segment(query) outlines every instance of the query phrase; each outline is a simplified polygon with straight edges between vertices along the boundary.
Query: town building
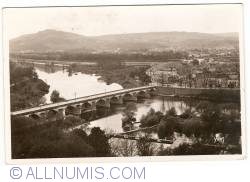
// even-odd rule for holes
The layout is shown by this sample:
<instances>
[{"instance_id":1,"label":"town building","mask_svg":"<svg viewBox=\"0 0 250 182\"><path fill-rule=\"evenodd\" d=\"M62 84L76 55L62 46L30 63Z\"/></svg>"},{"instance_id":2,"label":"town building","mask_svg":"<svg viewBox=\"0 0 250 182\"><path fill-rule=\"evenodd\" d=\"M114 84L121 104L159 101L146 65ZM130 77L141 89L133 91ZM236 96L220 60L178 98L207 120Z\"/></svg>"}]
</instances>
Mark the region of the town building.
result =
<instances>
[{"instance_id":1,"label":"town building","mask_svg":"<svg viewBox=\"0 0 250 182\"><path fill-rule=\"evenodd\" d=\"M151 77L151 81L152 83L163 84L167 84L177 82L177 81L179 77L178 72L177 74L177 69L173 67L170 67L157 69L153 67L148 70L147 70L146 74L147 74Z\"/></svg>"}]
</instances>

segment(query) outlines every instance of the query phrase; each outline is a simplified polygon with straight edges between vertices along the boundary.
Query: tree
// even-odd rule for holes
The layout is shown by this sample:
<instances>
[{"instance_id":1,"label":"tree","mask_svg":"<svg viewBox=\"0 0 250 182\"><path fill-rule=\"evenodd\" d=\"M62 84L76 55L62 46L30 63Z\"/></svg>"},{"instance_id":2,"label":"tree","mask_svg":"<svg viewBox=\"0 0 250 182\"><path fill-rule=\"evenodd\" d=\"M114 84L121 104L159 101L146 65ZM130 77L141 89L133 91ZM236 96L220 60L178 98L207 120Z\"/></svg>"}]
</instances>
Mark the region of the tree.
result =
<instances>
[{"instance_id":1,"label":"tree","mask_svg":"<svg viewBox=\"0 0 250 182\"><path fill-rule=\"evenodd\" d=\"M56 90L52 90L54 91L52 92L50 98L51 102L56 103L56 102L60 102L66 100L64 98L60 97L60 93Z\"/></svg>"},{"instance_id":2,"label":"tree","mask_svg":"<svg viewBox=\"0 0 250 182\"><path fill-rule=\"evenodd\" d=\"M75 129L72 131L73 135L74 135L79 137L86 141L87 140L87 136L86 132L81 129Z\"/></svg>"},{"instance_id":3,"label":"tree","mask_svg":"<svg viewBox=\"0 0 250 182\"><path fill-rule=\"evenodd\" d=\"M89 136L88 137L88 141L91 146L95 149L95 153L97 157L105 157L110 156L111 152L110 146L107 138L104 131L99 128L101 127L93 127Z\"/></svg>"},{"instance_id":4,"label":"tree","mask_svg":"<svg viewBox=\"0 0 250 182\"><path fill-rule=\"evenodd\" d=\"M138 140L137 141L136 145L137 144L138 155L141 156L152 156L154 151L153 152L153 147L151 142L147 141L151 138L150 137L149 135L144 135L146 136L142 137Z\"/></svg>"},{"instance_id":5,"label":"tree","mask_svg":"<svg viewBox=\"0 0 250 182\"><path fill-rule=\"evenodd\" d=\"M132 128L133 124L133 122L135 122L136 121L135 114L136 116L135 111L137 110L136 105L135 103L128 103L126 106L126 107L123 113L121 114L123 115L122 120L122 126L124 130L128 130Z\"/></svg>"},{"instance_id":6,"label":"tree","mask_svg":"<svg viewBox=\"0 0 250 182\"><path fill-rule=\"evenodd\" d=\"M221 118L221 112L219 108L217 106L213 105L214 106L207 107L201 115L202 122L203 120L206 126L206 131L209 133L215 133L216 131L216 127L217 127L219 122Z\"/></svg>"},{"instance_id":7,"label":"tree","mask_svg":"<svg viewBox=\"0 0 250 182\"><path fill-rule=\"evenodd\" d=\"M142 67L138 68L133 71L130 72L129 76L133 78L138 77L141 82L145 85L149 84L151 82L151 78L150 76L146 74L146 72L149 67L147 65L146 67Z\"/></svg>"},{"instance_id":8,"label":"tree","mask_svg":"<svg viewBox=\"0 0 250 182\"><path fill-rule=\"evenodd\" d=\"M179 127L179 123L180 119L176 117L170 116L168 117L166 117L162 119L158 127L157 133L159 138L172 137L175 131L176 133L179 129L180 131Z\"/></svg>"},{"instance_id":9,"label":"tree","mask_svg":"<svg viewBox=\"0 0 250 182\"><path fill-rule=\"evenodd\" d=\"M155 110L151 108L147 114L142 116L142 118L140 120L141 125L139 126L144 127L148 127L158 124L163 117L163 113L159 112L160 111L156 112L155 111Z\"/></svg>"},{"instance_id":10,"label":"tree","mask_svg":"<svg viewBox=\"0 0 250 182\"><path fill-rule=\"evenodd\" d=\"M77 125L78 124L82 123L85 121L80 118L80 117L72 115L67 115L63 121L60 121L60 124L62 128L69 128Z\"/></svg>"},{"instance_id":11,"label":"tree","mask_svg":"<svg viewBox=\"0 0 250 182\"><path fill-rule=\"evenodd\" d=\"M21 132L16 132L12 133L12 157L16 159L27 158L54 158L77 157L88 157L95 156L93 147L88 144L86 139L82 136L85 134L79 134L79 132L71 132L65 133L58 127L54 125L47 126L42 124L41 126L37 126L30 128L23 129Z\"/></svg>"},{"instance_id":12,"label":"tree","mask_svg":"<svg viewBox=\"0 0 250 182\"><path fill-rule=\"evenodd\" d=\"M203 101L199 102L196 106L196 110L202 113L205 112L206 109L210 107L211 107L211 102L207 101Z\"/></svg>"},{"instance_id":13,"label":"tree","mask_svg":"<svg viewBox=\"0 0 250 182\"><path fill-rule=\"evenodd\" d=\"M36 137L28 155L31 158L53 158L74 157L89 157L94 156L94 151L92 147L82 138L72 133L67 134L58 129L54 128L51 128L37 136L34 137Z\"/></svg>"},{"instance_id":14,"label":"tree","mask_svg":"<svg viewBox=\"0 0 250 182\"><path fill-rule=\"evenodd\" d=\"M111 138L110 144L111 146L111 151L114 156L123 156L121 157L136 156L137 154L137 148L136 141L132 140L122 139L115 138Z\"/></svg>"},{"instance_id":15,"label":"tree","mask_svg":"<svg viewBox=\"0 0 250 182\"><path fill-rule=\"evenodd\" d=\"M191 109L186 109L180 116L180 118L185 119L191 118L192 116L192 114Z\"/></svg>"},{"instance_id":16,"label":"tree","mask_svg":"<svg viewBox=\"0 0 250 182\"><path fill-rule=\"evenodd\" d=\"M177 147L172 149L170 148L167 149L160 152L159 155L163 156L170 155L205 155L220 154L221 150L220 148L217 148L213 146L209 146L203 145L199 143L190 144L188 143L184 143L182 144L181 144Z\"/></svg>"},{"instance_id":17,"label":"tree","mask_svg":"<svg viewBox=\"0 0 250 182\"><path fill-rule=\"evenodd\" d=\"M177 113L175 108L173 107L171 107L170 110L167 111L166 115L169 116L173 116L173 117L177 116Z\"/></svg>"},{"instance_id":18,"label":"tree","mask_svg":"<svg viewBox=\"0 0 250 182\"><path fill-rule=\"evenodd\" d=\"M12 116L11 119L11 132L14 133L14 132L22 130L35 124L36 124L36 121L33 119L29 117L21 116Z\"/></svg>"},{"instance_id":19,"label":"tree","mask_svg":"<svg viewBox=\"0 0 250 182\"><path fill-rule=\"evenodd\" d=\"M202 122L200 118L196 117L191 118L187 119L186 119L184 123L182 123L181 131L188 137L192 136L192 135L196 137L198 137L202 135L204 133L203 128Z\"/></svg>"}]
</instances>

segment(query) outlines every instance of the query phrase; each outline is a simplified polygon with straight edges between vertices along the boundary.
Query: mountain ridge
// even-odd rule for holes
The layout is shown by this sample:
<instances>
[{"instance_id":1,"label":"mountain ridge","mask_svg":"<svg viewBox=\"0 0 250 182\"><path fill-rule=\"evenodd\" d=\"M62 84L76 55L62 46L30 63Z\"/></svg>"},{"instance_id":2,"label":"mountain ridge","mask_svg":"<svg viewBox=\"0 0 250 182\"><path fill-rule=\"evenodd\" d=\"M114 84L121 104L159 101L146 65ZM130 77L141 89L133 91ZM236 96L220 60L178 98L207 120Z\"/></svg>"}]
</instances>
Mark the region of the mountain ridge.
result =
<instances>
[{"instance_id":1,"label":"mountain ridge","mask_svg":"<svg viewBox=\"0 0 250 182\"><path fill-rule=\"evenodd\" d=\"M212 34L195 32L180 32L176 31L166 32L157 32L137 33L115 34L92 36L86 36L79 34L50 29L47 29L36 33L26 34L10 40L10 52L19 52L26 51L34 52L75 51L98 52L105 51L112 51L116 50L123 51L161 50L168 49L178 49L223 48L232 48L238 45L238 34L234 32Z\"/></svg>"}]
</instances>

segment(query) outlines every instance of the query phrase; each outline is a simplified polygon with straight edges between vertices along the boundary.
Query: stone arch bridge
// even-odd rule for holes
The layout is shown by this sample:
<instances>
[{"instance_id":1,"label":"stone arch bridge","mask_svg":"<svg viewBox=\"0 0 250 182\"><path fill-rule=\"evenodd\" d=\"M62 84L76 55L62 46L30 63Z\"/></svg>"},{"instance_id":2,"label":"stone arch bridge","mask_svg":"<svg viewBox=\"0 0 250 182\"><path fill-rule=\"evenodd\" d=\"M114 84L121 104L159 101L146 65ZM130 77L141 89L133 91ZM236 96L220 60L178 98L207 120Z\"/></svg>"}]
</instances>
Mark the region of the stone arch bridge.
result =
<instances>
[{"instance_id":1,"label":"stone arch bridge","mask_svg":"<svg viewBox=\"0 0 250 182\"><path fill-rule=\"evenodd\" d=\"M50 121L55 121L64 118L66 114L80 115L83 113L92 111L99 107L110 107L113 103L113 105L118 104L122 104L129 101L136 101L140 98L149 98L153 94L156 89L156 86L143 86L145 87L140 87L128 89L122 89L103 93L82 97L64 101L62 102L43 105L36 107L17 111L11 112L11 116L23 116L30 117L34 119L41 119L39 118L48 119L48 117Z\"/></svg>"}]
</instances>

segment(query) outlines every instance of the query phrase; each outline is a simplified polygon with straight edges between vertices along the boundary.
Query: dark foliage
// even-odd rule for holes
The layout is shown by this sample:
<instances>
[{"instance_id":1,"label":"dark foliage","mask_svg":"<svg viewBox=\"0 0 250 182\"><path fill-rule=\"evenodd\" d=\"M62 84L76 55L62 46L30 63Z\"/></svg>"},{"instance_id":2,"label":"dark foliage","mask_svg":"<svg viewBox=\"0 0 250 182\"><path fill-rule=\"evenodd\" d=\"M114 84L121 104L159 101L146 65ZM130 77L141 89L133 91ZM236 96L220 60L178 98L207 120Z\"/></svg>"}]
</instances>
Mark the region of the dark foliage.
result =
<instances>
[{"instance_id":1,"label":"dark foliage","mask_svg":"<svg viewBox=\"0 0 250 182\"><path fill-rule=\"evenodd\" d=\"M88 143L94 148L95 152L95 156L100 157L106 157L111 155L111 153L110 146L108 142L108 138L106 137L105 132L98 127L95 127L91 129L91 132L89 136L88 137Z\"/></svg>"},{"instance_id":2,"label":"dark foliage","mask_svg":"<svg viewBox=\"0 0 250 182\"><path fill-rule=\"evenodd\" d=\"M66 126L65 125L64 121L59 121L55 123L45 123L41 125L37 125L35 120L30 118L22 117L17 118L12 118L12 128L11 132L12 146L12 158L16 159L31 158L56 158L79 157L104 157L110 155L110 147L108 142L108 138L106 138L104 131L100 130L100 128L93 128L89 137L83 130L77 129L70 131L66 132L62 129ZM77 117L69 117L66 119L67 123L78 122Z\"/></svg>"},{"instance_id":3,"label":"dark foliage","mask_svg":"<svg viewBox=\"0 0 250 182\"><path fill-rule=\"evenodd\" d=\"M138 155L141 156L152 156L153 154L152 144L149 142L148 141L148 140L150 137L146 135L146 136L143 137L138 140L137 140L136 144L138 151Z\"/></svg>"},{"instance_id":4,"label":"dark foliage","mask_svg":"<svg viewBox=\"0 0 250 182\"><path fill-rule=\"evenodd\" d=\"M42 97L49 92L49 85L48 85L43 81L39 79L38 80L37 74L34 69L33 67L28 67L18 66L14 64L10 64L10 77L11 85L10 89L11 105L11 109L12 111L17 110L19 110L30 107L34 107L44 103L44 101Z\"/></svg>"},{"instance_id":5,"label":"dark foliage","mask_svg":"<svg viewBox=\"0 0 250 182\"><path fill-rule=\"evenodd\" d=\"M165 116L161 121L158 127L158 131L157 131L159 139L160 138L172 137L175 131L176 132L180 131L180 122L181 122L180 118L171 116Z\"/></svg>"},{"instance_id":6,"label":"dark foliage","mask_svg":"<svg viewBox=\"0 0 250 182\"><path fill-rule=\"evenodd\" d=\"M118 54L110 53L101 53L97 54L87 53L77 53L71 52L55 53L57 52L39 53L40 52L32 53L21 54L15 53L11 53L10 57L17 57L17 56L22 59L35 59L42 60L40 59L47 60L55 60L68 61L70 60L81 61L85 60L97 62L102 62L106 61L111 62L116 62L121 60L134 61L164 61L164 62L169 59L180 59L187 58L187 53L185 52L177 51L173 51L169 50L171 51L166 51L153 53L149 54L137 53L130 54L132 53L122 53Z\"/></svg>"},{"instance_id":7,"label":"dark foliage","mask_svg":"<svg viewBox=\"0 0 250 182\"><path fill-rule=\"evenodd\" d=\"M220 154L221 152L221 148L215 146L211 146L205 145L199 143L191 144L184 143L177 147L173 149L167 149L163 151L160 152L159 155L213 155Z\"/></svg>"},{"instance_id":8,"label":"dark foliage","mask_svg":"<svg viewBox=\"0 0 250 182\"><path fill-rule=\"evenodd\" d=\"M87 144L85 140L79 136L72 133L64 133L60 128L54 127L43 127L41 128L37 126L35 127L24 130L22 133L19 133L12 132L12 157L16 159L27 158L56 158L75 157L79 157L94 156L94 150L91 146Z\"/></svg>"},{"instance_id":9,"label":"dark foliage","mask_svg":"<svg viewBox=\"0 0 250 182\"><path fill-rule=\"evenodd\" d=\"M147 114L142 116L140 122L141 123L140 127L149 127L157 124L160 123L160 122L164 115L162 115L164 114L158 111L157 113L154 109L150 109L148 113Z\"/></svg>"},{"instance_id":10,"label":"dark foliage","mask_svg":"<svg viewBox=\"0 0 250 182\"><path fill-rule=\"evenodd\" d=\"M60 98L60 94L57 90L53 90L53 92L51 94L50 98L51 102L55 103L58 102L65 101L65 99L61 97Z\"/></svg>"}]
</instances>

